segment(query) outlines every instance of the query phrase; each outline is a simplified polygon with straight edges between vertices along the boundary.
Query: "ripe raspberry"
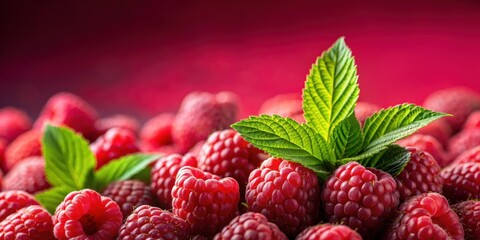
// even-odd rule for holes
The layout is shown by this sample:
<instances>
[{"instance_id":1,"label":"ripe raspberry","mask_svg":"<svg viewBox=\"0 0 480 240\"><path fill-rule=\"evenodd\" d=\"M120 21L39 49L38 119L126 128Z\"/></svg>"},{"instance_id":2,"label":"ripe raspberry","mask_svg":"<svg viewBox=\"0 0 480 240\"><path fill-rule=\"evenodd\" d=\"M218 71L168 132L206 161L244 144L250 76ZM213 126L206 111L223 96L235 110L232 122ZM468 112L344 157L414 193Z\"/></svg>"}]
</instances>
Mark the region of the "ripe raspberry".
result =
<instances>
[{"instance_id":1,"label":"ripe raspberry","mask_svg":"<svg viewBox=\"0 0 480 240\"><path fill-rule=\"evenodd\" d=\"M105 190L103 190L102 195L110 198L116 202L119 206L121 210L123 215L123 219L126 219L133 211L137 207L143 205L152 205L153 203L150 187L144 183L138 180L125 180L123 181L119 181L109 184Z\"/></svg>"},{"instance_id":2,"label":"ripe raspberry","mask_svg":"<svg viewBox=\"0 0 480 240\"><path fill-rule=\"evenodd\" d=\"M22 190L32 194L46 189L50 187L50 184L47 182L45 172L45 162L43 158L34 156L29 158L25 159L13 167L5 176L3 183L3 190Z\"/></svg>"},{"instance_id":3,"label":"ripe raspberry","mask_svg":"<svg viewBox=\"0 0 480 240\"><path fill-rule=\"evenodd\" d=\"M95 127L97 135L98 136L105 134L109 129L114 128L120 128L127 129L135 133L137 133L139 129L139 124L138 120L133 117L132 116L119 114L120 115L115 115L108 117L102 118L96 121L95 123Z\"/></svg>"},{"instance_id":4,"label":"ripe raspberry","mask_svg":"<svg viewBox=\"0 0 480 240\"><path fill-rule=\"evenodd\" d=\"M476 111L476 112L471 113L467 119L463 127L463 129L480 129L480 111Z\"/></svg>"},{"instance_id":5,"label":"ripe raspberry","mask_svg":"<svg viewBox=\"0 0 480 240\"><path fill-rule=\"evenodd\" d=\"M305 122L303 115L302 103L302 99L296 94L282 94L266 100L262 105L259 111L259 114L265 114L270 115L274 114L279 115L285 117L289 117L294 119L298 122Z\"/></svg>"},{"instance_id":6,"label":"ripe raspberry","mask_svg":"<svg viewBox=\"0 0 480 240\"><path fill-rule=\"evenodd\" d=\"M215 95L213 94L202 92L193 92L185 97L176 116L172 126L172 137L174 141L179 147L181 152L186 152L198 142L207 138L212 132L229 128L230 125L236 120L238 113L238 104L236 100L236 96L232 93L222 92Z\"/></svg>"},{"instance_id":7,"label":"ripe raspberry","mask_svg":"<svg viewBox=\"0 0 480 240\"><path fill-rule=\"evenodd\" d=\"M214 236L214 240L246 239L267 239L284 240L288 240L284 233L282 233L278 227L273 223L269 222L265 216L259 213L248 212L234 218L228 225L223 228L221 232Z\"/></svg>"},{"instance_id":8,"label":"ripe raspberry","mask_svg":"<svg viewBox=\"0 0 480 240\"><path fill-rule=\"evenodd\" d=\"M140 151L136 144L136 138L133 132L129 130L120 128L112 128L107 131L104 135L99 137L96 141L92 143L90 147L96 158L97 162L96 169L98 169L112 160L129 154L138 152Z\"/></svg>"},{"instance_id":9,"label":"ripe raspberry","mask_svg":"<svg viewBox=\"0 0 480 240\"><path fill-rule=\"evenodd\" d=\"M42 132L31 130L24 133L19 136L11 143L7 147L5 153L5 159L3 163L2 168L4 172L8 172L12 167L24 159L28 157L35 156L41 156L42 152L41 151L41 144Z\"/></svg>"},{"instance_id":10,"label":"ripe raspberry","mask_svg":"<svg viewBox=\"0 0 480 240\"><path fill-rule=\"evenodd\" d=\"M362 126L363 125L366 119L382 108L378 106L378 105L366 102L357 102L355 109L355 116Z\"/></svg>"},{"instance_id":11,"label":"ripe raspberry","mask_svg":"<svg viewBox=\"0 0 480 240\"><path fill-rule=\"evenodd\" d=\"M446 154L442 146L434 137L427 135L417 134L408 137L397 142L398 145L406 147L414 147L418 149L429 153L436 161L441 167L448 165L448 161L449 159Z\"/></svg>"},{"instance_id":12,"label":"ripe raspberry","mask_svg":"<svg viewBox=\"0 0 480 240\"><path fill-rule=\"evenodd\" d=\"M306 229L299 234L296 238L296 240L324 239L347 240L362 240L361 236L356 232L351 229L347 226L343 225L321 224L320 225L312 226Z\"/></svg>"},{"instance_id":13,"label":"ripe raspberry","mask_svg":"<svg viewBox=\"0 0 480 240\"><path fill-rule=\"evenodd\" d=\"M449 199L451 203L455 203L473 198L480 198L480 162L467 162L469 163L455 164L443 169L441 173L441 177L443 178L443 192L445 196Z\"/></svg>"},{"instance_id":14,"label":"ripe raspberry","mask_svg":"<svg viewBox=\"0 0 480 240\"><path fill-rule=\"evenodd\" d=\"M480 109L480 96L476 93L466 88L451 88L438 91L433 93L425 99L424 106L429 109L440 112L448 113L454 115L451 117L445 118L445 121L451 126L454 131L460 130L469 115L474 111Z\"/></svg>"},{"instance_id":15,"label":"ripe raspberry","mask_svg":"<svg viewBox=\"0 0 480 240\"><path fill-rule=\"evenodd\" d=\"M249 211L261 213L266 216L268 220L274 223L288 236L292 238L302 231L305 228L316 223L319 219L320 205L320 188L317 177L314 172L296 163L277 158L269 158L263 162L259 168L251 172L246 189L246 199Z\"/></svg>"},{"instance_id":16,"label":"ripe raspberry","mask_svg":"<svg viewBox=\"0 0 480 240\"><path fill-rule=\"evenodd\" d=\"M458 217L450 207L445 197L437 193L425 193L413 197L404 202L400 207L398 216L394 222L389 228L385 236L385 239L393 240L402 239L434 240L439 239L448 239L457 240L463 239L464 235L463 229Z\"/></svg>"},{"instance_id":17,"label":"ripe raspberry","mask_svg":"<svg viewBox=\"0 0 480 240\"><path fill-rule=\"evenodd\" d=\"M54 233L55 237L60 240L71 239L90 239L94 240L113 239L117 234L122 222L122 214L120 208L114 201L109 198L101 196L99 193L89 189L71 192L66 196L64 200L57 208L54 217L53 215Z\"/></svg>"},{"instance_id":18,"label":"ripe raspberry","mask_svg":"<svg viewBox=\"0 0 480 240\"><path fill-rule=\"evenodd\" d=\"M0 192L0 221L4 220L9 215L16 212L20 209L32 205L39 205L39 203L35 200L33 196L23 191L12 190L10 191L6 191Z\"/></svg>"},{"instance_id":19,"label":"ripe raspberry","mask_svg":"<svg viewBox=\"0 0 480 240\"><path fill-rule=\"evenodd\" d=\"M441 168L429 153L423 151L415 148L408 147L407 150L411 153L408 163L398 176L395 177L397 188L400 194L400 201L403 202L409 197L429 192L435 192L442 193L442 183L443 181L440 175Z\"/></svg>"},{"instance_id":20,"label":"ripe raspberry","mask_svg":"<svg viewBox=\"0 0 480 240\"><path fill-rule=\"evenodd\" d=\"M3 138L8 143L12 142L16 137L23 133L27 131L31 128L31 119L24 111L11 107L0 108L0 138Z\"/></svg>"},{"instance_id":21,"label":"ripe raspberry","mask_svg":"<svg viewBox=\"0 0 480 240\"><path fill-rule=\"evenodd\" d=\"M180 168L186 166L197 167L197 159L192 155L188 154L184 156L177 154L170 154L158 160L155 164L151 171L151 185L152 191L156 197L159 206L163 209L172 209L172 190L174 186L176 177L178 172Z\"/></svg>"},{"instance_id":22,"label":"ripe raspberry","mask_svg":"<svg viewBox=\"0 0 480 240\"><path fill-rule=\"evenodd\" d=\"M397 184L391 175L382 171L371 168L366 168L355 162L350 162L339 167L335 171L327 180L321 195L325 215L330 223L340 223L346 225L355 230L363 237L369 239L374 237L394 212L399 202L399 194L397 190Z\"/></svg>"},{"instance_id":23,"label":"ripe raspberry","mask_svg":"<svg viewBox=\"0 0 480 240\"><path fill-rule=\"evenodd\" d=\"M202 148L206 141L204 140L202 141L200 141L191 148L188 152L189 153L195 156L199 156L198 155L200 152Z\"/></svg>"},{"instance_id":24,"label":"ripe raspberry","mask_svg":"<svg viewBox=\"0 0 480 240\"><path fill-rule=\"evenodd\" d=\"M243 139L237 131L230 129L218 131L211 134L203 146L198 156L198 168L221 177L233 177L239 184L241 192L241 196L244 196L244 192L248 181L249 174L255 169L259 167L262 161L266 158L264 153Z\"/></svg>"},{"instance_id":25,"label":"ripe raspberry","mask_svg":"<svg viewBox=\"0 0 480 240\"><path fill-rule=\"evenodd\" d=\"M476 200L469 200L453 205L452 208L456 214L457 214L464 229L465 235L465 240L474 240L480 238L480 201Z\"/></svg>"},{"instance_id":26,"label":"ripe raspberry","mask_svg":"<svg viewBox=\"0 0 480 240\"><path fill-rule=\"evenodd\" d=\"M175 239L184 240L190 239L188 223L169 212L156 207L146 205L142 205L135 209L122 226L119 232L117 239L119 240L154 239Z\"/></svg>"},{"instance_id":27,"label":"ripe raspberry","mask_svg":"<svg viewBox=\"0 0 480 240\"><path fill-rule=\"evenodd\" d=\"M477 146L480 146L480 129L468 129L459 133L450 139L449 144L448 142L448 147L450 158L450 159L454 159L460 155L461 154Z\"/></svg>"},{"instance_id":28,"label":"ripe raspberry","mask_svg":"<svg viewBox=\"0 0 480 240\"><path fill-rule=\"evenodd\" d=\"M162 113L148 120L143 126L140 133L140 137L142 148L146 151L154 151L162 146L169 145L173 144L172 135L172 125L175 118L175 114L166 113Z\"/></svg>"},{"instance_id":29,"label":"ripe raspberry","mask_svg":"<svg viewBox=\"0 0 480 240\"><path fill-rule=\"evenodd\" d=\"M0 239L18 239L41 240L54 240L52 219L49 213L44 209L40 206L30 206L21 209L15 213L11 214L7 218L0 222Z\"/></svg>"},{"instance_id":30,"label":"ripe raspberry","mask_svg":"<svg viewBox=\"0 0 480 240\"><path fill-rule=\"evenodd\" d=\"M97 113L89 104L79 97L70 93L62 92L56 94L49 99L43 109L40 115L34 124L34 129L42 129L46 123L58 126L67 126L80 133L86 138L90 140L94 139L96 134L95 127L95 122L97 119Z\"/></svg>"},{"instance_id":31,"label":"ripe raspberry","mask_svg":"<svg viewBox=\"0 0 480 240\"><path fill-rule=\"evenodd\" d=\"M446 147L448 143L449 138L452 136L453 132L449 124L442 118L443 119L438 119L432 122L426 126L420 129L416 132L417 134L428 135L433 137L444 147Z\"/></svg>"},{"instance_id":32,"label":"ripe raspberry","mask_svg":"<svg viewBox=\"0 0 480 240\"><path fill-rule=\"evenodd\" d=\"M236 215L240 196L238 184L233 178L225 178L221 179L217 176L208 173L196 168L187 166L181 168L178 173L172 192L173 201L172 199L173 213L186 221L190 226L191 234L201 234L208 237L212 237L231 221Z\"/></svg>"},{"instance_id":33,"label":"ripe raspberry","mask_svg":"<svg viewBox=\"0 0 480 240\"><path fill-rule=\"evenodd\" d=\"M3 181L3 173L0 169L0 191L2 189Z\"/></svg>"},{"instance_id":34,"label":"ripe raspberry","mask_svg":"<svg viewBox=\"0 0 480 240\"><path fill-rule=\"evenodd\" d=\"M480 146L477 146L463 153L456 158L452 163L452 165L455 164L459 164L469 162L476 162L480 163Z\"/></svg>"}]
</instances>

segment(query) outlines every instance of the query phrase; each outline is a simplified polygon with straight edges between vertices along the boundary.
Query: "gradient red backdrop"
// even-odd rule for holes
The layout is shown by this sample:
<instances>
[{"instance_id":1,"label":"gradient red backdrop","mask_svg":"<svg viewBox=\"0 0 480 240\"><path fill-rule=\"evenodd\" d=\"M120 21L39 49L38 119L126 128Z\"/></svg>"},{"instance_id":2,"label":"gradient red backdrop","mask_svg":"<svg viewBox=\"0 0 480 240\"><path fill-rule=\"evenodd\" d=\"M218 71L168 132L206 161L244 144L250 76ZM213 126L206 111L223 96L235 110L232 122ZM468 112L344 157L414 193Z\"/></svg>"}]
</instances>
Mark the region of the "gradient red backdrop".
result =
<instances>
[{"instance_id":1,"label":"gradient red backdrop","mask_svg":"<svg viewBox=\"0 0 480 240\"><path fill-rule=\"evenodd\" d=\"M345 36L347 43L352 49L357 61L362 100L386 106L404 102L420 103L432 91L451 86L462 85L480 91L480 1L389 1L384 3L368 4L363 1L288 1L183 1L175 3L150 3L134 1L74 1L50 3L43 2L3 1L0 6L0 106L11 105L26 109L34 118L48 97L59 91L69 91L80 95L90 102L104 115L115 113L131 113L143 119L161 111L174 111L187 93L194 90L216 91L227 90L234 91L242 98L243 114L255 114L262 101L277 94L294 92L300 94L306 74L317 56L341 36Z\"/></svg>"}]
</instances>

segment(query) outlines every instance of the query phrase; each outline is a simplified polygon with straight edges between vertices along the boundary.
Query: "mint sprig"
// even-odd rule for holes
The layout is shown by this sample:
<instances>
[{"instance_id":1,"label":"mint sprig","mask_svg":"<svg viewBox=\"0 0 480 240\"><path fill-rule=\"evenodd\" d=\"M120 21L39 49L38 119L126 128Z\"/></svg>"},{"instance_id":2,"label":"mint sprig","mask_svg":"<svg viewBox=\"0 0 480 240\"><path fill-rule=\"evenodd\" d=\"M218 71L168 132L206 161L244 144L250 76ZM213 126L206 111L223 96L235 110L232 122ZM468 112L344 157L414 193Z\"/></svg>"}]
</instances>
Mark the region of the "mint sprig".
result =
<instances>
[{"instance_id":1,"label":"mint sprig","mask_svg":"<svg viewBox=\"0 0 480 240\"><path fill-rule=\"evenodd\" d=\"M313 65L307 78L303 92L303 108L306 124L295 123L294 119L263 115L258 117L250 117L232 125L246 140L273 156L299 163L315 171L320 178L324 179L339 166L350 161L356 161L367 167L373 167L390 173L395 176L399 174L408 162L410 156L408 151L394 143L399 140L410 135L422 127L448 114L435 112L410 104L404 104L379 111L366 120L363 130L353 112L359 95L358 79L356 65L350 49L346 45L344 39L340 38L330 49L324 52Z\"/></svg>"}]
</instances>

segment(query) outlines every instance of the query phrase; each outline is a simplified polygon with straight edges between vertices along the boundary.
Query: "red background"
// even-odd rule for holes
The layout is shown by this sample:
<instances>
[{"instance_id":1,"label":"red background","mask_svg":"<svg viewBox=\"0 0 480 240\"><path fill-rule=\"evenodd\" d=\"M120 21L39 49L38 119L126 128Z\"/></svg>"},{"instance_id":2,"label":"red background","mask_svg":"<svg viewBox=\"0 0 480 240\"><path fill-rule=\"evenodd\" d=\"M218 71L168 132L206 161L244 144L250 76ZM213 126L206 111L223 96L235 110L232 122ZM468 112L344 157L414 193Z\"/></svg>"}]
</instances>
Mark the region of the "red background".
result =
<instances>
[{"instance_id":1,"label":"red background","mask_svg":"<svg viewBox=\"0 0 480 240\"><path fill-rule=\"evenodd\" d=\"M94 105L104 115L115 113L131 113L143 119L161 111L175 111L183 97L192 90L220 91L229 90L236 92L242 98L243 115L256 113L262 101L276 94L294 92L300 94L306 74L314 60L340 36L345 36L347 43L352 49L357 61L362 100L386 106L404 102L420 103L431 91L451 86L462 85L480 91L480 1L391 1L387 3L367 4L363 1L314 1L177 1L182 3L148 3L141 1L70 1L51 3L40 1L12 1L0 4L0 106L12 105L25 109L35 118L49 96L63 90L78 94Z\"/></svg>"}]
</instances>

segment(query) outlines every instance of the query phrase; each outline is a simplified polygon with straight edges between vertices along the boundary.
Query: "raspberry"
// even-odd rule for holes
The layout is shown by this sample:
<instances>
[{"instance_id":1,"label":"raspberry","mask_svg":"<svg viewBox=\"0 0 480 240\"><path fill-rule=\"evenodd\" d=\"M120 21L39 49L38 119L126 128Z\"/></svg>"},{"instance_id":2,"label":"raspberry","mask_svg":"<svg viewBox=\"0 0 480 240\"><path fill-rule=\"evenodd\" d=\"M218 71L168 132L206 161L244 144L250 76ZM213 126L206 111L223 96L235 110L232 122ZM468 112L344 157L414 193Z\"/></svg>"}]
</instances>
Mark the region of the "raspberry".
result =
<instances>
[{"instance_id":1,"label":"raspberry","mask_svg":"<svg viewBox=\"0 0 480 240\"><path fill-rule=\"evenodd\" d=\"M457 135L451 138L448 144L448 148L450 157L450 159L454 159L460 155L461 154L477 146L480 146L480 129L467 129L457 134Z\"/></svg>"},{"instance_id":2,"label":"raspberry","mask_svg":"<svg viewBox=\"0 0 480 240\"><path fill-rule=\"evenodd\" d=\"M0 221L4 220L9 215L16 212L20 209L32 205L39 205L39 203L35 200L33 196L23 191L13 190L7 191L0 192Z\"/></svg>"},{"instance_id":3,"label":"raspberry","mask_svg":"<svg viewBox=\"0 0 480 240\"><path fill-rule=\"evenodd\" d=\"M178 171L181 167L186 166L197 167L197 159L192 155L188 154L184 156L177 154L170 154L158 160L155 164L151 171L151 187L153 192L157 199L158 205L163 209L172 209L172 191Z\"/></svg>"},{"instance_id":4,"label":"raspberry","mask_svg":"<svg viewBox=\"0 0 480 240\"><path fill-rule=\"evenodd\" d=\"M397 189L400 194L400 201L403 202L409 197L429 192L435 192L442 193L442 179L440 175L441 168L429 153L423 151L418 149L410 147L406 149L410 152L410 159L405 167L395 179L397 184Z\"/></svg>"},{"instance_id":5,"label":"raspberry","mask_svg":"<svg viewBox=\"0 0 480 240\"><path fill-rule=\"evenodd\" d=\"M265 158L266 154L249 143L242 138L239 133L231 129L220 131L218 131L211 134L203 146L198 156L198 168L221 177L232 177L238 182L241 190L241 196L244 196L245 187L247 184L249 174L260 165Z\"/></svg>"},{"instance_id":6,"label":"raspberry","mask_svg":"<svg viewBox=\"0 0 480 240\"><path fill-rule=\"evenodd\" d=\"M467 119L463 127L463 129L480 129L480 111L476 111L476 112L471 113Z\"/></svg>"},{"instance_id":7,"label":"raspberry","mask_svg":"<svg viewBox=\"0 0 480 240\"><path fill-rule=\"evenodd\" d=\"M452 164L459 164L469 162L476 162L480 163L480 146L477 146L465 152L460 155L454 160Z\"/></svg>"},{"instance_id":8,"label":"raspberry","mask_svg":"<svg viewBox=\"0 0 480 240\"><path fill-rule=\"evenodd\" d=\"M428 135L434 137L443 147L447 146L449 138L451 137L453 133L451 128L449 124L443 119L437 119L426 126L420 129L416 132L417 134Z\"/></svg>"},{"instance_id":9,"label":"raspberry","mask_svg":"<svg viewBox=\"0 0 480 240\"><path fill-rule=\"evenodd\" d=\"M34 124L34 128L38 129L42 129L46 124L50 124L58 126L67 126L80 133L86 138L90 140L94 139L96 135L95 122L97 119L97 113L89 104L79 97L70 93L62 92L56 94L49 99L43 109L40 115Z\"/></svg>"},{"instance_id":10,"label":"raspberry","mask_svg":"<svg viewBox=\"0 0 480 240\"><path fill-rule=\"evenodd\" d=\"M452 165L442 170L441 175L443 179L443 192L445 196L453 203L455 203L473 198L480 198L480 162L469 162L465 163Z\"/></svg>"},{"instance_id":11,"label":"raspberry","mask_svg":"<svg viewBox=\"0 0 480 240\"><path fill-rule=\"evenodd\" d=\"M464 238L464 232L458 217L450 207L445 197L437 193L426 193L412 197L405 202L400 207L398 216L394 222L389 228L385 239L395 240L400 239L423 239L446 239L459 240Z\"/></svg>"},{"instance_id":12,"label":"raspberry","mask_svg":"<svg viewBox=\"0 0 480 240\"><path fill-rule=\"evenodd\" d=\"M98 136L105 134L109 129L114 128L120 128L127 129L135 133L137 133L139 129L139 124L138 120L133 117L132 116L119 114L120 115L115 115L97 120L95 123L95 128Z\"/></svg>"},{"instance_id":13,"label":"raspberry","mask_svg":"<svg viewBox=\"0 0 480 240\"><path fill-rule=\"evenodd\" d=\"M21 209L17 212L10 215L7 218L0 222L0 239L20 239L43 240L54 240L52 219L50 215L46 210L39 206L30 206Z\"/></svg>"},{"instance_id":14,"label":"raspberry","mask_svg":"<svg viewBox=\"0 0 480 240\"><path fill-rule=\"evenodd\" d=\"M181 168L178 172L172 192L173 201L172 199L173 213L186 221L190 226L192 234L200 234L208 237L212 237L231 221L236 215L240 196L238 184L233 178L225 178L221 179L217 176L193 167L186 166Z\"/></svg>"},{"instance_id":15,"label":"raspberry","mask_svg":"<svg viewBox=\"0 0 480 240\"><path fill-rule=\"evenodd\" d=\"M12 142L16 137L23 133L27 131L31 128L31 120L29 116L25 112L15 108L11 107L0 108L0 138L2 138L8 143Z\"/></svg>"},{"instance_id":16,"label":"raspberry","mask_svg":"<svg viewBox=\"0 0 480 240\"><path fill-rule=\"evenodd\" d=\"M259 110L259 114L265 114L270 115L274 114L279 115L285 117L289 117L294 119L299 122L305 122L303 115L302 103L302 99L295 94L282 94L266 100L262 105Z\"/></svg>"},{"instance_id":17,"label":"raspberry","mask_svg":"<svg viewBox=\"0 0 480 240\"><path fill-rule=\"evenodd\" d=\"M206 141L204 140L202 141L200 141L191 148L188 152L189 153L195 156L199 156L198 155L200 152L202 148Z\"/></svg>"},{"instance_id":18,"label":"raspberry","mask_svg":"<svg viewBox=\"0 0 480 240\"><path fill-rule=\"evenodd\" d=\"M0 169L0 191L2 189L3 181L3 173Z\"/></svg>"},{"instance_id":19,"label":"raspberry","mask_svg":"<svg viewBox=\"0 0 480 240\"><path fill-rule=\"evenodd\" d=\"M320 201L320 188L317 177L314 172L296 163L277 158L269 158L263 162L259 168L251 172L246 189L246 199L249 211L261 213L266 216L268 220L274 223L288 236L292 238L302 231L305 228L316 223L319 219Z\"/></svg>"},{"instance_id":20,"label":"raspberry","mask_svg":"<svg viewBox=\"0 0 480 240\"><path fill-rule=\"evenodd\" d=\"M96 158L97 162L96 169L98 169L112 160L129 154L138 152L140 151L136 144L136 138L133 132L129 130L120 128L112 128L107 131L104 135L99 137L96 141L92 143L90 147Z\"/></svg>"},{"instance_id":21,"label":"raspberry","mask_svg":"<svg viewBox=\"0 0 480 240\"><path fill-rule=\"evenodd\" d=\"M116 202L119 206L122 212L123 218L126 219L133 211L137 207L143 205L149 205L153 204L150 187L144 183L138 180L126 180L124 181L120 181L114 182L109 184L105 190L103 190L102 195L110 198Z\"/></svg>"},{"instance_id":22,"label":"raspberry","mask_svg":"<svg viewBox=\"0 0 480 240\"><path fill-rule=\"evenodd\" d=\"M146 151L156 151L159 147L173 144L172 135L172 125L175 118L175 114L166 113L162 113L148 120L143 126L140 133L140 139L142 144L142 148Z\"/></svg>"},{"instance_id":23,"label":"raspberry","mask_svg":"<svg viewBox=\"0 0 480 240\"><path fill-rule=\"evenodd\" d=\"M215 236L214 240L246 239L267 239L284 240L288 240L284 233L282 233L278 227L274 223L268 222L267 218L263 215L259 213L248 212L236 217Z\"/></svg>"},{"instance_id":24,"label":"raspberry","mask_svg":"<svg viewBox=\"0 0 480 240\"><path fill-rule=\"evenodd\" d=\"M216 94L216 95L204 92L193 92L185 97L176 116L172 126L172 137L174 141L179 147L181 152L186 152L198 142L207 138L212 132L229 128L230 125L236 120L238 113L238 105L236 97L233 93L223 92Z\"/></svg>"},{"instance_id":25,"label":"raspberry","mask_svg":"<svg viewBox=\"0 0 480 240\"><path fill-rule=\"evenodd\" d=\"M186 240L190 238L188 224L182 219L169 212L156 207L146 205L142 205L135 209L122 226L119 232L117 240L151 239L180 239L178 240L185 239Z\"/></svg>"},{"instance_id":26,"label":"raspberry","mask_svg":"<svg viewBox=\"0 0 480 240\"><path fill-rule=\"evenodd\" d=\"M465 240L474 240L480 238L480 201L473 200L469 200L453 205L452 208L457 214L464 229L465 235Z\"/></svg>"},{"instance_id":27,"label":"raspberry","mask_svg":"<svg viewBox=\"0 0 480 240\"><path fill-rule=\"evenodd\" d=\"M113 239L117 234L122 222L122 214L120 208L114 201L109 198L101 196L99 193L89 189L71 192L66 196L64 200L57 208L54 217L53 215L54 233L55 237L60 240L69 239L90 239L94 240Z\"/></svg>"},{"instance_id":28,"label":"raspberry","mask_svg":"<svg viewBox=\"0 0 480 240\"><path fill-rule=\"evenodd\" d=\"M406 147L414 147L418 149L429 153L436 161L441 167L448 165L449 158L447 156L442 146L434 137L427 135L417 134L408 137L397 142L398 145Z\"/></svg>"},{"instance_id":29,"label":"raspberry","mask_svg":"<svg viewBox=\"0 0 480 240\"><path fill-rule=\"evenodd\" d=\"M42 152L41 151L41 143L42 133L38 131L32 130L24 133L19 136L11 143L7 146L5 153L5 159L3 163L2 168L4 172L8 172L14 165L26 158L32 156L41 156Z\"/></svg>"},{"instance_id":30,"label":"raspberry","mask_svg":"<svg viewBox=\"0 0 480 240\"><path fill-rule=\"evenodd\" d=\"M322 224L320 225L312 226L308 228L303 231L297 236L296 240L324 239L347 240L362 240L361 236L356 232L351 229L347 226L343 225Z\"/></svg>"},{"instance_id":31,"label":"raspberry","mask_svg":"<svg viewBox=\"0 0 480 240\"><path fill-rule=\"evenodd\" d=\"M368 239L373 238L383 226L385 221L390 218L399 203L399 194L397 190L397 184L391 175L382 171L371 168L366 168L355 162L350 162L337 168L331 176L326 181L321 196L326 217L330 223L340 223L346 225L360 233L363 237Z\"/></svg>"},{"instance_id":32,"label":"raspberry","mask_svg":"<svg viewBox=\"0 0 480 240\"><path fill-rule=\"evenodd\" d=\"M4 178L3 186L3 190L22 190L32 194L46 189L50 187L50 184L47 182L45 172L45 160L41 157L30 157L25 159L13 167Z\"/></svg>"},{"instance_id":33,"label":"raspberry","mask_svg":"<svg viewBox=\"0 0 480 240\"><path fill-rule=\"evenodd\" d=\"M378 105L366 102L357 102L355 109L355 116L362 126L363 125L366 119L381 109Z\"/></svg>"}]
</instances>

